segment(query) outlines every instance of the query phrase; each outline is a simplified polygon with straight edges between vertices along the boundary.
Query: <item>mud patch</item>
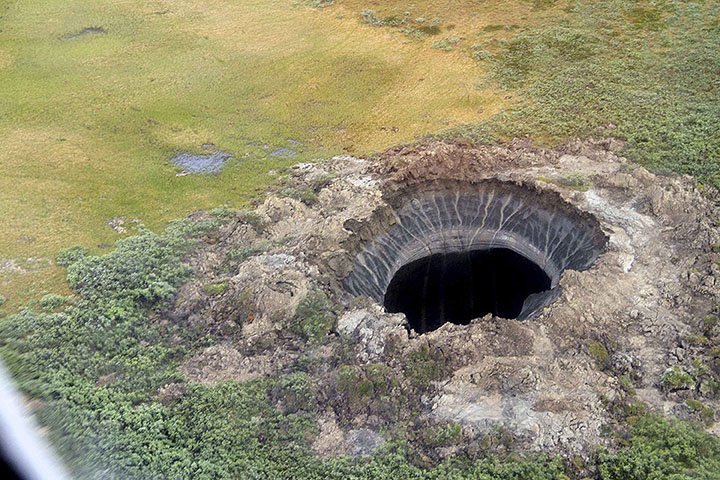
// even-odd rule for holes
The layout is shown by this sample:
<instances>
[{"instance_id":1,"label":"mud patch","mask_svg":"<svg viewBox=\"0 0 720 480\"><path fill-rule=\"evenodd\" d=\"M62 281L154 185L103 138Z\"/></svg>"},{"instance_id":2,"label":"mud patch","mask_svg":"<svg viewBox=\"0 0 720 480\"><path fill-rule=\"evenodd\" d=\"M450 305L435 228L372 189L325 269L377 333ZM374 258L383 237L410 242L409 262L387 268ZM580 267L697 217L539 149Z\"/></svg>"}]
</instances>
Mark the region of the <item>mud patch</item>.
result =
<instances>
[{"instance_id":1,"label":"mud patch","mask_svg":"<svg viewBox=\"0 0 720 480\"><path fill-rule=\"evenodd\" d=\"M276 158L293 158L297 156L297 152L291 149L284 147L276 149L269 153L269 155Z\"/></svg>"},{"instance_id":2,"label":"mud patch","mask_svg":"<svg viewBox=\"0 0 720 480\"><path fill-rule=\"evenodd\" d=\"M66 40L71 40L78 39L83 37L101 35L106 35L107 31L104 27L100 26L90 26L82 29L78 31L65 34L62 38Z\"/></svg>"},{"instance_id":3,"label":"mud patch","mask_svg":"<svg viewBox=\"0 0 720 480\"><path fill-rule=\"evenodd\" d=\"M182 169L179 175L198 174L216 174L220 172L232 155L228 153L218 151L207 155L199 155L188 153L181 153L172 158L171 162Z\"/></svg>"}]
</instances>

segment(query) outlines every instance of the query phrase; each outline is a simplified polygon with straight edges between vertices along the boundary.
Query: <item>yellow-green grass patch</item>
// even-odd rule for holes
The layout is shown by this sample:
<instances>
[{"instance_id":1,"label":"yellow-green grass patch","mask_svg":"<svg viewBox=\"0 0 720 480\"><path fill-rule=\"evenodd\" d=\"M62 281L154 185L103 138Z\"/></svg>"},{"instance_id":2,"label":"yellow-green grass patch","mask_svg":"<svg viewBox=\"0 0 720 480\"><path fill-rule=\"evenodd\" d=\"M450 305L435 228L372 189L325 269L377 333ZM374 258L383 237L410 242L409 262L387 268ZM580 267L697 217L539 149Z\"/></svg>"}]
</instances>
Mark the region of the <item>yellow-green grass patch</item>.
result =
<instances>
[{"instance_id":1,"label":"yellow-green grass patch","mask_svg":"<svg viewBox=\"0 0 720 480\"><path fill-rule=\"evenodd\" d=\"M354 15L343 15L330 9L319 11L293 1L138 1L110 2L42 0L0 5L0 166L0 260L24 261L28 257L52 258L63 247L79 244L92 248L111 243L120 236L105 224L112 217L137 218L152 229L194 210L224 205L241 206L275 179L267 172L290 164L342 153L366 154L452 126L489 117L504 106L503 94L488 87L477 88L484 70L467 56L435 51L394 31L366 26ZM201 152L205 143L232 154L234 158L219 176L180 176L168 160L181 151ZM11 308L31 290L28 285L61 285L60 275L50 267L33 274L0 273L0 293L10 299L5 308ZM283 147L298 151L294 158L275 158L269 152Z\"/></svg>"}]
</instances>

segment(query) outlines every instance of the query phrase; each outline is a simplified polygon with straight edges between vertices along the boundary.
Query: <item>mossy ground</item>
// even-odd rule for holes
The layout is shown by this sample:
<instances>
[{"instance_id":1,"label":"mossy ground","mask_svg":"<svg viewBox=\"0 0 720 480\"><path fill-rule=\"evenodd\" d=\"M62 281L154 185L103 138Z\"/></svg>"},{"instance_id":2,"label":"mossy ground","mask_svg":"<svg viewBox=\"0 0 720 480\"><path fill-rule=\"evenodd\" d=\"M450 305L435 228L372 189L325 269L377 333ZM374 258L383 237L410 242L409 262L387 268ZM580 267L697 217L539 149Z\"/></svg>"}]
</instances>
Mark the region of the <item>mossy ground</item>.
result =
<instances>
[{"instance_id":1,"label":"mossy ground","mask_svg":"<svg viewBox=\"0 0 720 480\"><path fill-rule=\"evenodd\" d=\"M80 244L93 248L112 243L118 236L105 223L112 217L137 218L152 229L189 212L221 205L240 206L265 189L274 177L267 173L294 163L342 153L367 154L445 128L487 116L501 109L504 99L490 88L475 88L484 70L470 58L442 54L393 33L363 25L351 11L317 10L291 0L141 2L135 0L102 4L87 0L68 2L52 1L0 2L0 99L0 258L23 262L30 257L52 257L63 247ZM2 273L0 288L10 308L63 285L61 272L49 266L33 274ZM178 176L169 159L178 151L199 151L205 143L232 154L235 159L219 176ZM282 146L297 151L295 158L275 158L269 153ZM105 30L78 34L91 26Z\"/></svg>"},{"instance_id":2,"label":"mossy ground","mask_svg":"<svg viewBox=\"0 0 720 480\"><path fill-rule=\"evenodd\" d=\"M677 1L429 0L422 2L342 0L323 2L285 0L110 2L39 0L0 3L0 263L10 259L29 274L6 268L0 274L0 295L9 311L49 290L68 294L66 272L49 261L64 247L79 244L96 253L119 237L105 222L112 217L138 218L153 230L193 210L225 205L240 207L276 178L268 173L294 163L341 153L366 154L443 130L487 141L525 135L549 145L575 136L612 135L626 140L630 157L652 168L693 174L706 185L720 184L719 79L720 26L717 1ZM180 402L167 404L155 397L158 387L182 379L175 367L187 354L209 341L184 331L166 333L148 321L147 307L160 310L187 273L178 266L185 234L177 231L160 239L146 231L103 259L78 255L68 273L76 294L73 298L46 297L31 310L3 319L0 350L25 393L44 402L40 416L75 471L89 476L99 463L119 475L209 476L252 475L256 478L450 478L577 478L561 460L453 463L426 471L409 464L401 450L392 450L364 464L345 459L323 461L310 456L306 438L313 435L312 402L292 415L279 414L267 401L268 389L302 388L302 381L283 379L208 387L190 385ZM616 453L598 454L594 467L599 479L717 478L720 449L716 440L686 425L646 418L631 426ZM236 159L218 176L177 176L168 159L178 151L199 151L206 143L228 152ZM408 374L420 384L432 380L438 370L430 355ZM364 388L383 393L380 370L365 372ZM277 147L297 150L296 158L280 158L269 155ZM185 335L182 346L168 341L172 334ZM437 437L441 443L455 438L451 430ZM314 324L302 331L315 336Z\"/></svg>"},{"instance_id":3,"label":"mossy ground","mask_svg":"<svg viewBox=\"0 0 720 480\"><path fill-rule=\"evenodd\" d=\"M86 0L66 1L0 2L0 206L0 259L31 267L23 275L5 268L0 274L0 291L8 300L3 308L11 310L46 291L64 289L62 272L47 262L59 249L79 243L93 249L112 243L118 235L105 224L112 217L137 218L154 230L189 211L222 205L241 206L275 179L268 172L296 163L341 153L366 154L441 131L488 141L526 135L543 144L556 144L574 136L611 135L628 141L627 155L654 169L694 174L705 184L720 185L720 138L717 134L720 103L716 65L720 62L719 2L715 1L605 1L593 3L558 0L380 2L376 0L207 2L125 2L102 5ZM234 159L219 176L179 175L168 159L179 151L199 152L206 143L233 154ZM272 157L271 151L286 147L298 152L294 158Z\"/></svg>"}]
</instances>

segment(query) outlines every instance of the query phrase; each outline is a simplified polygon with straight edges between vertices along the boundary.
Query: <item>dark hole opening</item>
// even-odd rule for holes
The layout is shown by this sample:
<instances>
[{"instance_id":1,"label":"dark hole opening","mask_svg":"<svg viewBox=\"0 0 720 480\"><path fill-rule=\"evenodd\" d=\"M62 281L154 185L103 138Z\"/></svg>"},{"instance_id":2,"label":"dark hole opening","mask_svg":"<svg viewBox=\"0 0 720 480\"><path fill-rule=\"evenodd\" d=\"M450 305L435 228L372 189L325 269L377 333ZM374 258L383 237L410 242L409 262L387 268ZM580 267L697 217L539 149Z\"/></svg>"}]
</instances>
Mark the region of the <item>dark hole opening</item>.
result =
<instances>
[{"instance_id":1,"label":"dark hole opening","mask_svg":"<svg viewBox=\"0 0 720 480\"><path fill-rule=\"evenodd\" d=\"M550 278L538 265L514 251L502 248L466 252L437 254L419 259L402 267L394 276L385 294L384 305L389 313L405 313L412 328L419 333L435 330L445 323L468 324L471 320L490 313L503 318L517 318L522 311L523 303L529 295L549 290L551 285Z\"/></svg>"}]
</instances>

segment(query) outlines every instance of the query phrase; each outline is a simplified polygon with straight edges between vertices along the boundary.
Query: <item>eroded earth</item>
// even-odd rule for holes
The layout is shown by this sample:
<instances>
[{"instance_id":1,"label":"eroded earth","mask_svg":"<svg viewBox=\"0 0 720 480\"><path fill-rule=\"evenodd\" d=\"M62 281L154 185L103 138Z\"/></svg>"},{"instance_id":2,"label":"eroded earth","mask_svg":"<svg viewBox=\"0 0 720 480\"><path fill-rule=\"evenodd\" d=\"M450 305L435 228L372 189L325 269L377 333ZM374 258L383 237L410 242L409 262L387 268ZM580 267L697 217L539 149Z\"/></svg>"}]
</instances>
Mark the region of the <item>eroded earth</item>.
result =
<instances>
[{"instance_id":1,"label":"eroded earth","mask_svg":"<svg viewBox=\"0 0 720 480\"><path fill-rule=\"evenodd\" d=\"M207 383L250 379L302 370L312 377L318 396L318 435L312 440L318 455L369 454L382 443L401 436L415 446L421 461L430 463L459 452L508 448L509 437L514 448L581 454L609 441L604 428L635 407L704 421L711 432L720 428L706 412L720 408L719 365L710 348L720 340L718 309L720 302L720 246L718 198L699 189L690 177L658 176L622 158L617 140L573 142L549 151L521 141L505 145L477 146L462 142L435 142L396 148L371 159L344 157L292 167L283 185L260 200L254 210L237 213L230 223L206 238L203 246L189 260L196 278L183 287L172 311L157 321L181 322L191 328L214 333L223 340L189 359L182 370L189 379ZM381 301L392 275L411 259L438 252L479 248L501 238L504 245L533 258L552 278L553 293L535 304L525 320L503 319L488 314L465 325L447 324L422 335L410 328L404 315L386 313ZM275 398L278 409L293 411L293 398ZM168 384L159 395L179 394Z\"/></svg>"}]
</instances>

